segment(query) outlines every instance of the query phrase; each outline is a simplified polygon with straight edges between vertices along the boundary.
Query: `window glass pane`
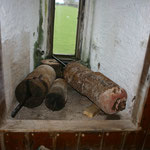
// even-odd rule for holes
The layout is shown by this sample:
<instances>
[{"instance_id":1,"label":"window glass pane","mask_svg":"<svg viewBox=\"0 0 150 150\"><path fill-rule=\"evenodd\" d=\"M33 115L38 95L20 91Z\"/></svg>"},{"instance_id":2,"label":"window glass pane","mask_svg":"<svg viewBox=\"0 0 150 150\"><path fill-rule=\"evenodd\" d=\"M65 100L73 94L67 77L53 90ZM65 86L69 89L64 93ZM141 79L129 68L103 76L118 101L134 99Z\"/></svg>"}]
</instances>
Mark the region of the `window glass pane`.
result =
<instances>
[{"instance_id":1,"label":"window glass pane","mask_svg":"<svg viewBox=\"0 0 150 150\"><path fill-rule=\"evenodd\" d=\"M78 9L79 1L80 0L56 0L55 9L55 16L54 33L54 37L53 50L54 54L75 54L76 35L77 25Z\"/></svg>"}]
</instances>

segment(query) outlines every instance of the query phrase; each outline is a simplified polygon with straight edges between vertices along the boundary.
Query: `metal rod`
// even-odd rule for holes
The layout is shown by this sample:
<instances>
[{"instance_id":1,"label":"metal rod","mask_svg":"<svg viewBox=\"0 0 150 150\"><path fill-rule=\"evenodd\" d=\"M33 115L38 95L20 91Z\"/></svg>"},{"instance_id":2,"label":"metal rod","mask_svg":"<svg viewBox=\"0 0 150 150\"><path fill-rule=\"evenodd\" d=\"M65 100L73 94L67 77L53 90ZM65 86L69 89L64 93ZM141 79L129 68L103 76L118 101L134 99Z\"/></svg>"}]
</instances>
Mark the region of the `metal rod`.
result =
<instances>
[{"instance_id":1,"label":"metal rod","mask_svg":"<svg viewBox=\"0 0 150 150\"><path fill-rule=\"evenodd\" d=\"M23 106L23 104L19 103L12 112L11 115L12 118L14 118L19 111Z\"/></svg>"},{"instance_id":2,"label":"metal rod","mask_svg":"<svg viewBox=\"0 0 150 150\"><path fill-rule=\"evenodd\" d=\"M52 58L53 58L59 62L59 63L65 67L67 65L65 63L53 55L52 54Z\"/></svg>"}]
</instances>

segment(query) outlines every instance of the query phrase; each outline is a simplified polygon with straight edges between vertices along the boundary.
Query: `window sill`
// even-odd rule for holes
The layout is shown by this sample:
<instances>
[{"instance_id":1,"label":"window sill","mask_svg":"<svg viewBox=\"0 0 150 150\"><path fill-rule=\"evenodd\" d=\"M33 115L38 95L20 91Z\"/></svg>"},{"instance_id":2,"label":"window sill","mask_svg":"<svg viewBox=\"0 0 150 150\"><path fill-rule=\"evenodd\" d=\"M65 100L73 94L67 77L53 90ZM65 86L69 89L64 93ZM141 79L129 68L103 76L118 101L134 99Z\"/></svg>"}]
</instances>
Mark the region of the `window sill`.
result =
<instances>
[{"instance_id":1,"label":"window sill","mask_svg":"<svg viewBox=\"0 0 150 150\"><path fill-rule=\"evenodd\" d=\"M134 125L131 120L113 120L89 121L71 120L30 120L6 120L2 125L0 129L0 132L9 132L7 131L14 132L78 132L82 131L90 132L109 131L131 131L140 130L141 128Z\"/></svg>"}]
</instances>

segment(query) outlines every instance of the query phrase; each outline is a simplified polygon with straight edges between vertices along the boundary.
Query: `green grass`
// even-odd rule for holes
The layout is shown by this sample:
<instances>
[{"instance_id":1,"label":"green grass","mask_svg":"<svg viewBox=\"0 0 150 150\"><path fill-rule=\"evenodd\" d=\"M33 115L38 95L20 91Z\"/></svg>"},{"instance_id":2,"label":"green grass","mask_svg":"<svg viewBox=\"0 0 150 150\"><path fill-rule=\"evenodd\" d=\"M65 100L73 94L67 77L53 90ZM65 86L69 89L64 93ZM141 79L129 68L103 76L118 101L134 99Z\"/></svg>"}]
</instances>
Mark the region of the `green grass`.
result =
<instances>
[{"instance_id":1,"label":"green grass","mask_svg":"<svg viewBox=\"0 0 150 150\"><path fill-rule=\"evenodd\" d=\"M72 7L70 6L56 5L55 10L55 16L54 33L54 43L53 48L54 54L74 54L75 52L76 33L77 26L77 22L78 8Z\"/></svg>"}]
</instances>

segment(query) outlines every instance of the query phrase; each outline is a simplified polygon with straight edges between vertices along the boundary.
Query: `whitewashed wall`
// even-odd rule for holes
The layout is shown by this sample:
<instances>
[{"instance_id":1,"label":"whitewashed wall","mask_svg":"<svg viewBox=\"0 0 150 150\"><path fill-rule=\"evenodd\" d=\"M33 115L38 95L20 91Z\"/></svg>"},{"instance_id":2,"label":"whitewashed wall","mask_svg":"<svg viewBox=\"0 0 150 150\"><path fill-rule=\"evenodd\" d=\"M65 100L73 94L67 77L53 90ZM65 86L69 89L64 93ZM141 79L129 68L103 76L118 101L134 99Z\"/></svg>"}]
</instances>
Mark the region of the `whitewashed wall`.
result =
<instances>
[{"instance_id":1,"label":"whitewashed wall","mask_svg":"<svg viewBox=\"0 0 150 150\"><path fill-rule=\"evenodd\" d=\"M8 110L12 102L15 98L14 93L15 88L20 81L24 79L24 78L29 72L33 70L33 66L34 62L33 63L34 44L37 40L38 36L39 18L39 15L40 1L38 0L0 0L0 13L2 44L2 53L3 59L4 75L5 95L6 99L7 109ZM43 30L48 26L46 26L47 22L47 11L46 7L47 0L43 1L42 2L42 6L43 22L42 26ZM46 42L45 38L43 42L42 48L44 47L45 49L45 40ZM45 30L44 35L46 35L46 31Z\"/></svg>"},{"instance_id":2,"label":"whitewashed wall","mask_svg":"<svg viewBox=\"0 0 150 150\"><path fill-rule=\"evenodd\" d=\"M83 50L82 57L90 58L90 66L93 71L99 71L117 83L127 91L128 95L127 111L130 112L134 102L131 101L137 93L138 85L141 75L148 39L150 32L150 0L106 0L94 0L95 4L93 11L94 16L93 20L88 20L88 22L92 22L92 29L90 43L89 41L90 52L87 52L87 48L83 44ZM100 69L98 69L98 63L100 63ZM85 34L89 31L85 29ZM83 55L86 54L86 56Z\"/></svg>"}]
</instances>

